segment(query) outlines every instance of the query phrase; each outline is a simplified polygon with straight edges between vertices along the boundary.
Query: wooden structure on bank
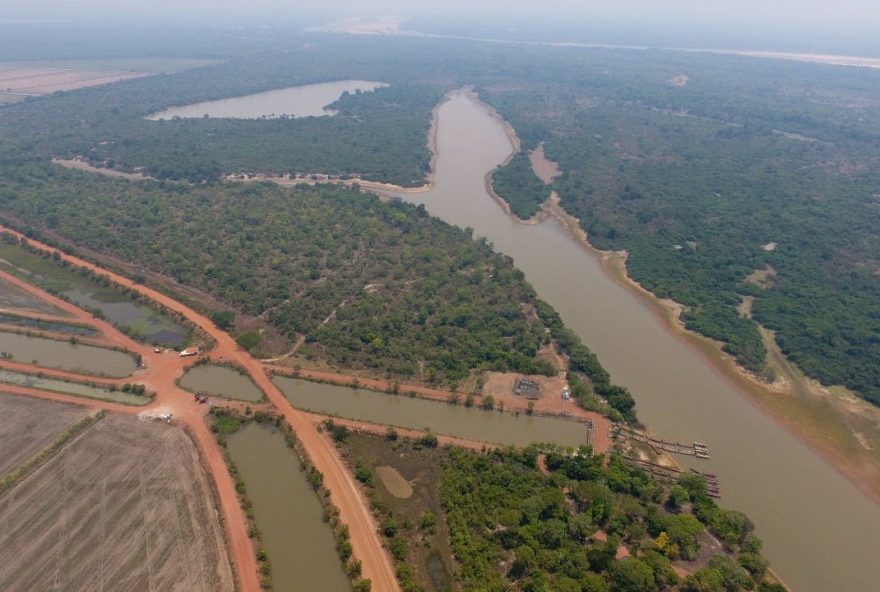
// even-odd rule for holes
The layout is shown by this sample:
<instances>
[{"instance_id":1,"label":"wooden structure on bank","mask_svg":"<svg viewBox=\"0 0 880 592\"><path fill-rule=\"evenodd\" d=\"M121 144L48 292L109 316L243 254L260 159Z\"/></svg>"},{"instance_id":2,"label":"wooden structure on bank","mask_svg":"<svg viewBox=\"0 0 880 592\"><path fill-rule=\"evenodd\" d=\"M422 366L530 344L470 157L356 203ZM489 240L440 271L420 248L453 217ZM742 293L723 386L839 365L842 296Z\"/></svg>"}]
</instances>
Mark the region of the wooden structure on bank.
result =
<instances>
[{"instance_id":1,"label":"wooden structure on bank","mask_svg":"<svg viewBox=\"0 0 880 592\"><path fill-rule=\"evenodd\" d=\"M642 469L656 479L662 481L669 483L673 483L677 482L684 472L677 467L658 464L631 455L623 454L624 460L630 465ZM690 472L703 476L706 480L706 492L708 496L715 498L721 498L721 494L718 479L714 474L707 474L691 469Z\"/></svg>"},{"instance_id":2,"label":"wooden structure on bank","mask_svg":"<svg viewBox=\"0 0 880 592\"><path fill-rule=\"evenodd\" d=\"M612 428L612 437L630 440L648 445L658 454L662 451L691 456L702 459L710 459L709 449L707 445L699 442L694 442L689 444L668 440L653 436L643 431L624 424L615 424Z\"/></svg>"}]
</instances>

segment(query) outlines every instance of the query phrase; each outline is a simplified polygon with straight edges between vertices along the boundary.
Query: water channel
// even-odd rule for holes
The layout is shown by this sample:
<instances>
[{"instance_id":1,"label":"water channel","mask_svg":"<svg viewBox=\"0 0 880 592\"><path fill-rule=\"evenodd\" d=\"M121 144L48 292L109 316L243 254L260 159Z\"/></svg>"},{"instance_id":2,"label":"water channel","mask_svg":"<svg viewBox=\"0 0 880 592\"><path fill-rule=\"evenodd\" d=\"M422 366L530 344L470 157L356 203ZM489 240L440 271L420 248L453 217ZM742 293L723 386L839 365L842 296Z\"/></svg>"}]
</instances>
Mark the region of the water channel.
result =
<instances>
[{"instance_id":1,"label":"water channel","mask_svg":"<svg viewBox=\"0 0 880 592\"><path fill-rule=\"evenodd\" d=\"M439 109L435 186L430 192L399 195L402 200L425 205L429 212L455 225L474 228L475 234L489 239L497 250L512 257L543 299L547 300L596 353L615 381L633 390L640 419L658 433L675 439L707 441L713 457L698 466L719 475L726 507L745 511L755 522L772 565L794 589L800 592L859 591L875 590L880 579L880 562L875 561L880 544L880 508L835 470L782 427L760 412L734 382L707 363L702 354L668 331L646 303L611 278L603 269L596 255L586 250L553 218L533 226L512 222L485 190L484 175L507 158L513 148L501 124L478 103L463 94L456 94Z\"/></svg>"},{"instance_id":2,"label":"water channel","mask_svg":"<svg viewBox=\"0 0 880 592\"><path fill-rule=\"evenodd\" d=\"M584 423L556 418L521 415L479 409L399 395L392 395L335 385L310 382L277 375L273 380L295 407L315 412L374 423L418 430L429 430L434 433L495 444L525 446L533 442L548 442L575 447L586 443L587 431Z\"/></svg>"},{"instance_id":3,"label":"water channel","mask_svg":"<svg viewBox=\"0 0 880 592\"><path fill-rule=\"evenodd\" d=\"M151 401L151 397L123 392L118 390L112 391L106 388L96 387L90 385L14 372L4 370L0 370L0 383L4 383L89 398L136 406L145 405Z\"/></svg>"},{"instance_id":4,"label":"water channel","mask_svg":"<svg viewBox=\"0 0 880 592\"><path fill-rule=\"evenodd\" d=\"M128 354L118 351L62 341L7 332L0 332L0 351L12 356L13 361L24 363L36 362L40 366L81 373L121 378L131 375L136 367L135 360Z\"/></svg>"},{"instance_id":5,"label":"water channel","mask_svg":"<svg viewBox=\"0 0 880 592\"><path fill-rule=\"evenodd\" d=\"M298 456L287 446L282 435L272 429L255 424L249 424L227 438L228 450L246 486L248 496L253 504L255 519L272 566L272 589L278 592L340 592L351 588L343 572L330 528L322 519L323 509L300 468Z\"/></svg>"},{"instance_id":6,"label":"water channel","mask_svg":"<svg viewBox=\"0 0 880 592\"><path fill-rule=\"evenodd\" d=\"M173 107L161 112L150 115L146 118L154 121L169 120L175 118L200 118L204 117L215 118L254 119L263 117L274 118L283 116L298 117L307 117L334 116L336 112L325 107L337 101L345 92L351 93L371 91L388 85L380 82L353 80L338 81L292 87L243 96L204 102L178 107Z\"/></svg>"}]
</instances>

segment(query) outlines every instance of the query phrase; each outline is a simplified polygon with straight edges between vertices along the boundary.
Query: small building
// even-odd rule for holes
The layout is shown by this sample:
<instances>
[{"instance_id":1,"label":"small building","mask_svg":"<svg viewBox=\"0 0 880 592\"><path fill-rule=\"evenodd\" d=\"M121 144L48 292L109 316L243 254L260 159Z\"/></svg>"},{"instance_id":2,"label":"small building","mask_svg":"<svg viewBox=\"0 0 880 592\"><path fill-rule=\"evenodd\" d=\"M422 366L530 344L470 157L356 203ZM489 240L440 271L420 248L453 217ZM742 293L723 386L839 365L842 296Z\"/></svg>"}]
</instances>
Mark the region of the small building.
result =
<instances>
[{"instance_id":1,"label":"small building","mask_svg":"<svg viewBox=\"0 0 880 592\"><path fill-rule=\"evenodd\" d=\"M537 400L540 396L539 392L540 388L537 382L523 377L518 377L515 381L513 391L515 395L524 396L528 399L533 400Z\"/></svg>"},{"instance_id":2,"label":"small building","mask_svg":"<svg viewBox=\"0 0 880 592\"><path fill-rule=\"evenodd\" d=\"M200 352L199 348L195 347L190 347L192 348L187 348L180 352L179 357L186 357L195 356L199 354Z\"/></svg>"}]
</instances>

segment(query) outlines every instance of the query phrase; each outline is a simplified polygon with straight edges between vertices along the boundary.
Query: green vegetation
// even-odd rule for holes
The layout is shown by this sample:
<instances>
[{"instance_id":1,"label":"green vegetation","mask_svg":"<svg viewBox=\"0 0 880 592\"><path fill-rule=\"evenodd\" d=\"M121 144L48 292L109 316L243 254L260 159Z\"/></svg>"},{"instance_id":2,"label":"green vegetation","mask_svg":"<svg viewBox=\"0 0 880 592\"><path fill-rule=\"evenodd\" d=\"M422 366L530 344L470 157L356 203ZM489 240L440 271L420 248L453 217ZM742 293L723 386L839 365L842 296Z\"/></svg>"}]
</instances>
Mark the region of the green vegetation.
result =
<instances>
[{"instance_id":1,"label":"green vegetation","mask_svg":"<svg viewBox=\"0 0 880 592\"><path fill-rule=\"evenodd\" d=\"M397 576L403 592L451 592L458 589L454 576L455 565L440 495L440 482L448 454L448 449L425 446L419 442L395 436L378 437L359 433L347 434L345 441L337 444L356 476L364 485L386 545L394 559ZM393 467L412 487L412 494L405 498L395 496L376 472L377 467Z\"/></svg>"},{"instance_id":2,"label":"green vegetation","mask_svg":"<svg viewBox=\"0 0 880 592\"><path fill-rule=\"evenodd\" d=\"M775 331L783 352L807 374L827 384L843 384L875 402L880 402L880 322L876 313L880 294L877 239L880 147L880 77L877 73L823 66L713 56L666 53L654 57L635 52L580 52L563 54L543 52L553 66L522 68L509 77L520 85L511 92L496 78L480 86L481 95L515 126L528 149L544 141L548 157L560 164L563 174L552 186L560 195L563 207L580 219L593 244L603 249L626 250L631 277L661 298L671 298L687 306L683 318L688 327L723 342L741 365L755 372L763 371L766 354L755 320ZM775 270L775 281L761 288L746 279L751 273L769 267ZM754 296L754 320L741 317L735 308L746 295ZM683 87L669 82L681 73L690 78Z\"/></svg>"},{"instance_id":3,"label":"green vegetation","mask_svg":"<svg viewBox=\"0 0 880 592\"><path fill-rule=\"evenodd\" d=\"M333 43L313 43L318 37L254 42L264 53L253 55L236 45L209 44L214 52L233 58L210 67L33 100L0 108L0 162L7 185L0 195L0 204L32 222L54 226L50 207L10 208L9 192L36 172L25 169L55 156L83 156L95 163L127 169L143 166L151 175L176 179L214 179L222 172L321 172L420 185L430 159L424 141L432 109L445 91L469 83L514 126L526 151L544 142L547 156L559 164L564 174L551 185L568 211L577 216L597 247L628 250L630 275L655 294L684 303L686 326L718 340L746 368L761 373L766 355L755 321L775 331L783 352L807 374L829 384L843 384L875 402L880 400L880 321L875 309L880 297L877 196L880 192L880 73L871 70L701 54L525 47L419 39L378 39L335 37ZM170 105L241 95L285 86L346 78L382 80L391 87L342 98L339 117L248 121L198 120L151 122L142 117ZM519 156L495 175L498 189L520 216L527 217L546 194ZM769 267L776 271L776 281L760 288L747 280L751 272ZM745 295L755 296L754 319L740 318L736 307ZM36 176L51 179L44 191L65 181L65 175L43 169ZM94 243L134 239L119 229ZM309 52L283 51L306 42L314 44ZM61 200L65 191L54 188L48 192Z\"/></svg>"},{"instance_id":4,"label":"green vegetation","mask_svg":"<svg viewBox=\"0 0 880 592\"><path fill-rule=\"evenodd\" d=\"M554 370L535 355L544 338L543 325L528 313L537 306L537 297L508 259L494 253L484 241L472 241L469 233L429 217L423 209L397 202L383 203L378 198L342 187L314 187L288 190L269 184L231 184L205 187L114 181L81 173L36 167L24 179L0 181L0 205L23 218L42 224L75 242L168 275L183 284L199 288L248 315L265 317L290 338L302 334L329 362L345 367L363 368L437 382L460 380L476 367L545 374ZM248 348L257 347L257 335L245 333L238 340ZM63 180L64 191L55 184Z\"/></svg>"},{"instance_id":5,"label":"green vegetation","mask_svg":"<svg viewBox=\"0 0 880 592\"><path fill-rule=\"evenodd\" d=\"M444 592L450 590L490 592L627 592L756 590L774 592L782 590L765 580L767 563L761 555L761 542L753 533L753 526L744 515L719 508L706 493L705 479L692 473L676 484L663 484L624 464L620 456L612 456L607 464L585 447L577 451L532 446L523 450L506 449L480 453L452 447L438 448L425 447L417 440L349 433L338 446L365 487L387 545L397 564L398 577L404 591ZM413 486L410 498L395 497L376 473L377 467L390 466ZM546 476L538 467L539 454L545 454ZM688 572L680 576L674 568Z\"/></svg>"},{"instance_id":6,"label":"green vegetation","mask_svg":"<svg viewBox=\"0 0 880 592\"><path fill-rule=\"evenodd\" d=\"M669 502L670 488L623 464L621 457L612 456L608 465L584 447L575 455L554 451L547 454L546 465L551 474L545 477L537 468L538 451L535 447L520 451L502 450L487 455L451 448L443 473L442 497L455 557L460 563L461 590L500 591L546 591L550 590L604 592L763 590L776 590L775 586L764 581L766 563L760 556L761 541L754 536L752 524L741 514L721 509L705 494L705 480L694 475L683 478L679 488L687 492L690 501L674 509ZM724 547L712 548L708 531L721 540ZM684 567L691 574L681 579L672 566Z\"/></svg>"},{"instance_id":7,"label":"green vegetation","mask_svg":"<svg viewBox=\"0 0 880 592\"><path fill-rule=\"evenodd\" d=\"M531 218L540 211L541 204L549 198L550 190L532 171L531 163L527 154L519 152L507 163L495 171L492 178L494 191L508 203L513 214L523 220Z\"/></svg>"}]
</instances>

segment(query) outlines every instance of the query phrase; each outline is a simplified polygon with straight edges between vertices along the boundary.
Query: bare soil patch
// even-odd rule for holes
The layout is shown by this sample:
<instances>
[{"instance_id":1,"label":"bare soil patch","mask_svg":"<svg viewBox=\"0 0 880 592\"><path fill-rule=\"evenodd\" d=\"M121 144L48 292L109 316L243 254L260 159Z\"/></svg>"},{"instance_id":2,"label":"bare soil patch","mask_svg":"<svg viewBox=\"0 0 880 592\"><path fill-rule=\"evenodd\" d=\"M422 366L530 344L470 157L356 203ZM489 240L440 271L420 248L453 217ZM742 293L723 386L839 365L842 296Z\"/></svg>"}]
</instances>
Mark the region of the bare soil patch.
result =
<instances>
[{"instance_id":1,"label":"bare soil patch","mask_svg":"<svg viewBox=\"0 0 880 592\"><path fill-rule=\"evenodd\" d=\"M413 492L412 486L408 482L394 467L384 465L376 467L376 471L385 487L388 491L392 495L400 499L407 499L412 496Z\"/></svg>"},{"instance_id":2,"label":"bare soil patch","mask_svg":"<svg viewBox=\"0 0 880 592\"><path fill-rule=\"evenodd\" d=\"M755 270L745 278L745 281L754 285L762 289L768 289L775 286L777 274L775 268L768 266L763 269L757 269Z\"/></svg>"},{"instance_id":3,"label":"bare soil patch","mask_svg":"<svg viewBox=\"0 0 880 592\"><path fill-rule=\"evenodd\" d=\"M98 589L206 591L233 590L233 578L209 484L193 443L182 429L162 423L142 422L126 416L110 416L92 427L0 500L0 590L94 590Z\"/></svg>"},{"instance_id":4,"label":"bare soil patch","mask_svg":"<svg viewBox=\"0 0 880 592\"><path fill-rule=\"evenodd\" d=\"M544 145L542 142L538 147L529 153L529 158L531 163L532 169L536 176L546 184L551 184L562 172L556 162L547 159L544 150Z\"/></svg>"},{"instance_id":5,"label":"bare soil patch","mask_svg":"<svg viewBox=\"0 0 880 592\"><path fill-rule=\"evenodd\" d=\"M44 448L52 443L61 432L87 415L86 408L51 401L4 393L0 393L0 478L35 456Z\"/></svg>"}]
</instances>

